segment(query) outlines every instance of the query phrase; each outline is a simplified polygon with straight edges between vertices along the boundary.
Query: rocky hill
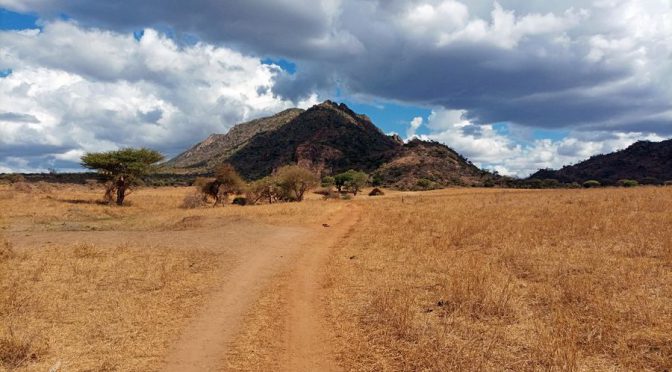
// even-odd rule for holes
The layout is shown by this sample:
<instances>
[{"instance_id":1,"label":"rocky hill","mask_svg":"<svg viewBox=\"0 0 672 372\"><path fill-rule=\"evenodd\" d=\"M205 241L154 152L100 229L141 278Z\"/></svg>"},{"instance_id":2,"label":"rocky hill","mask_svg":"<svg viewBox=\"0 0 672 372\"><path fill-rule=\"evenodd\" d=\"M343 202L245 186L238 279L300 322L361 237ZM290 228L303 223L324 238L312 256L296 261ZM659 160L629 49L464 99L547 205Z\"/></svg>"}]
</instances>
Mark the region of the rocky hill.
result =
<instances>
[{"instance_id":1,"label":"rocky hill","mask_svg":"<svg viewBox=\"0 0 672 372\"><path fill-rule=\"evenodd\" d=\"M559 170L540 170L529 178L546 179L554 179L566 183L576 182L581 183L587 180L596 180L605 185L615 184L618 180L627 179L632 179L644 184L661 184L672 179L672 139L660 142L640 141L623 150L603 155L594 156L587 160L571 166L566 166Z\"/></svg>"},{"instance_id":2,"label":"rocky hill","mask_svg":"<svg viewBox=\"0 0 672 372\"><path fill-rule=\"evenodd\" d=\"M339 105L330 101L326 101L307 110L290 122L274 131L257 135L244 148L232 155L229 161L236 167L243 176L254 179L270 174L274 169L286 164L295 163L313 169L318 172L329 174L350 169L357 169L371 172L394 157L399 147L399 143L383 133L365 116L356 114L343 104Z\"/></svg>"},{"instance_id":3,"label":"rocky hill","mask_svg":"<svg viewBox=\"0 0 672 372\"><path fill-rule=\"evenodd\" d=\"M301 114L304 110L295 108L286 110L272 116L258 119L236 125L226 134L213 134L201 142L164 164L168 167L183 168L191 169L192 172L202 171L206 171L225 161L232 155L243 147L256 135L275 130L291 121Z\"/></svg>"},{"instance_id":4,"label":"rocky hill","mask_svg":"<svg viewBox=\"0 0 672 372\"><path fill-rule=\"evenodd\" d=\"M298 164L312 169L323 176L337 173L351 169L362 170L372 174L378 181L387 186L406 189L428 188L452 185L480 185L494 176L479 169L448 147L439 143L414 140L406 144L397 136L388 136L375 126L367 116L355 113L345 105L326 101L304 111L296 109L284 111L271 117L237 125L226 134L215 134L167 163L171 167L194 173L200 173L211 170L218 164L229 161L246 179L257 179L270 174L279 167L288 164Z\"/></svg>"},{"instance_id":5,"label":"rocky hill","mask_svg":"<svg viewBox=\"0 0 672 372\"><path fill-rule=\"evenodd\" d=\"M456 152L443 144L413 139L403 146L393 159L379 167L374 174L377 178L381 179L383 184L400 189L410 189L438 187L448 185L473 186L482 186L488 179L493 179L493 175L486 171L481 170Z\"/></svg>"}]
</instances>

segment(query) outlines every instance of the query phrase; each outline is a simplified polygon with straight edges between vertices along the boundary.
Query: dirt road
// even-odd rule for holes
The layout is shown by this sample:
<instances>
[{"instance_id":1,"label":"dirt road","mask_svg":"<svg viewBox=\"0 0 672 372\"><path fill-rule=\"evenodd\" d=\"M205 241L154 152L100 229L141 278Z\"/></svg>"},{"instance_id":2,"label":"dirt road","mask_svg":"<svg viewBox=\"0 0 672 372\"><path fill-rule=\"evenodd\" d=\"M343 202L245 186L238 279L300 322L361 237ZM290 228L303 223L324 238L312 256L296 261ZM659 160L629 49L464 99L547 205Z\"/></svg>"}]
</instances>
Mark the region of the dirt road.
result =
<instances>
[{"instance_id":1,"label":"dirt road","mask_svg":"<svg viewBox=\"0 0 672 372\"><path fill-rule=\"evenodd\" d=\"M204 217L187 219L174 228L158 231L14 231L9 235L17 250L38 248L52 245L69 246L75 243L90 243L100 247L115 247L126 243L151 249L198 249L218 252L222 263L221 280L215 289L211 291L205 304L180 331L180 335L168 349L163 365L156 365L156 371L218 371L236 369L231 366L239 365L237 358L256 358L252 353L231 353L233 347L247 328L255 326L250 320L260 311L273 311L277 316L274 329L265 329L266 337L280 340L278 348L269 353L274 370L301 371L328 371L337 369L331 351L330 331L324 324L320 293L321 274L330 250L357 222L358 209L353 205L344 203L329 215L304 226L274 226L251 221L233 221ZM260 298L275 288L281 288L283 302L266 309L259 305Z\"/></svg>"},{"instance_id":2,"label":"dirt road","mask_svg":"<svg viewBox=\"0 0 672 372\"><path fill-rule=\"evenodd\" d=\"M277 280L288 280L281 286L285 288L283 309L275 309L283 317L278 321L283 325L281 333L272 336L285 341L280 350L273 355L274 361L282 370L295 371L324 371L337 370L330 348L330 333L324 324L319 291L322 269L331 247L355 224L357 211L351 207L346 206L324 221L316 221L315 225L302 229L287 231L282 227L248 247L248 256L233 270L228 273L228 278L212 295L209 302L185 330L168 355L165 370L170 371L204 371L227 370L227 366L235 365L235 354L229 353L230 346L235 342L237 336L250 324L244 321L256 311L262 311L253 307L265 289L275 287ZM251 356L237 355L246 358Z\"/></svg>"}]
</instances>

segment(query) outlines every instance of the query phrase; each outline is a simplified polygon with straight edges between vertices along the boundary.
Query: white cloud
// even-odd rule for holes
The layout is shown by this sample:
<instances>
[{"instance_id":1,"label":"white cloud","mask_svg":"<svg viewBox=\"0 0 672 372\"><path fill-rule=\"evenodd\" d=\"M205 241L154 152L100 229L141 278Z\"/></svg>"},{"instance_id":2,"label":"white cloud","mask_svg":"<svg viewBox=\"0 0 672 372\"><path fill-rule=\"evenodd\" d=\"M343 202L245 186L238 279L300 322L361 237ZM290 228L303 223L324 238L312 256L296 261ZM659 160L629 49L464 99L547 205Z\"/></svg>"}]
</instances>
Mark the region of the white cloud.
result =
<instances>
[{"instance_id":1,"label":"white cloud","mask_svg":"<svg viewBox=\"0 0 672 372\"><path fill-rule=\"evenodd\" d=\"M45 23L42 33L0 31L0 66L12 69L11 75L0 79L0 119L0 145L6 149L21 148L33 161L19 167L43 169L55 162L74 162L83 151L109 150L123 146L149 146L172 154L200 140L212 132L225 132L236 123L282 110L296 104L274 96L271 89L278 66L263 65L258 58L247 56L233 50L204 43L182 47L152 29L146 29L138 42L131 35L83 28L72 22ZM319 97L312 95L297 104L304 106L314 104ZM0 165L11 163L1 158L4 154L0 151ZM26 145L31 147L30 153L25 152Z\"/></svg>"},{"instance_id":2,"label":"white cloud","mask_svg":"<svg viewBox=\"0 0 672 372\"><path fill-rule=\"evenodd\" d=\"M463 118L462 112L453 110L434 110L430 116L427 125L432 133L419 137L441 142L461 153L481 167L498 171L500 174L526 177L540 169L549 168L555 169L584 160L594 155L608 153L625 148L638 140L660 141L667 138L657 135L638 132L573 132L561 140L539 139L524 142L514 135L497 133L493 125L475 125Z\"/></svg>"},{"instance_id":3,"label":"white cloud","mask_svg":"<svg viewBox=\"0 0 672 372\"><path fill-rule=\"evenodd\" d=\"M406 135L406 139L408 140L414 138L412 137L416 137L416 133L419 128L422 124L423 122L423 118L421 117L416 117L411 120L411 121L407 130Z\"/></svg>"}]
</instances>

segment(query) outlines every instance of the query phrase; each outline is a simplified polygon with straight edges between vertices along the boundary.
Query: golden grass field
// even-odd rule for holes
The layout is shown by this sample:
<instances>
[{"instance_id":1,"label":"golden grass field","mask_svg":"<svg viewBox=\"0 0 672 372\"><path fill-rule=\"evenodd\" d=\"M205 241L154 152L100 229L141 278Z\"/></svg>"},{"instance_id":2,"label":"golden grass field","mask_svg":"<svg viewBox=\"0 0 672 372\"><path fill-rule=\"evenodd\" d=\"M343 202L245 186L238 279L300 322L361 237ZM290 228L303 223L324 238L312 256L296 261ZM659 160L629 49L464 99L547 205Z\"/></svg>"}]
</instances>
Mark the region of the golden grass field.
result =
<instances>
[{"instance_id":1,"label":"golden grass field","mask_svg":"<svg viewBox=\"0 0 672 372\"><path fill-rule=\"evenodd\" d=\"M357 228L334 252L327 279L331 320L340 334L340 360L345 369L361 371L396 370L581 370L585 371L642 370L662 371L672 369L672 188L641 188L631 189L512 191L500 190L447 190L404 199L390 198L374 202L364 210Z\"/></svg>"},{"instance_id":2,"label":"golden grass field","mask_svg":"<svg viewBox=\"0 0 672 372\"><path fill-rule=\"evenodd\" d=\"M222 283L221 273L242 264L233 251L217 251L206 232L234 226L243 234L255 234L256 226L311 226L345 205L357 208L356 224L332 246L323 271L319 306L323 308L337 364L344 370L362 371L531 370L672 370L672 188L549 190L452 189L420 193L387 193L385 197L369 198L364 193L349 201L322 201L315 195L303 203L187 209L179 207L189 188L140 189L128 197L129 207L113 207L96 204L103 191L80 186L43 185L27 187L0 186L1 235L0 256L0 370L45 371L54 366L64 371L159 371L163 360L191 316L207 301L211 289ZM260 369L271 364L253 358L272 358L282 347L272 341L276 326L273 312L284 299L279 298L284 272L259 296L260 310L246 318L240 339L230 353L239 359L227 362L230 369ZM186 246L178 241L181 235L194 242ZM44 244L32 247L31 242L39 237Z\"/></svg>"}]
</instances>

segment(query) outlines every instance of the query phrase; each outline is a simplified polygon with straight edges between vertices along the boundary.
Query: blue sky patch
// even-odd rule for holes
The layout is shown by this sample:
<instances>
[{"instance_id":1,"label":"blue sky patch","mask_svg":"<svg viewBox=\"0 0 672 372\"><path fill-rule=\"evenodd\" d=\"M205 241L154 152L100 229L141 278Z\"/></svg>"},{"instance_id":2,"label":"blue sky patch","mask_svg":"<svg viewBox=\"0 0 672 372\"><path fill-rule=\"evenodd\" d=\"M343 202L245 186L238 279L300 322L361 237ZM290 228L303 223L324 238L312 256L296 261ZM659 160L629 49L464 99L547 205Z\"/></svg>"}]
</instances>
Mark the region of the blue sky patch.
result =
<instances>
[{"instance_id":1,"label":"blue sky patch","mask_svg":"<svg viewBox=\"0 0 672 372\"><path fill-rule=\"evenodd\" d=\"M383 103L379 104L371 103L363 103L351 100L343 99L339 99L354 111L358 113L363 113L370 117L372 121L386 133L394 132L404 137L412 119L419 116L423 118L423 122L426 123L428 118L432 111L431 109L415 106L402 105L391 103ZM416 134L428 134L427 128L423 125L417 130Z\"/></svg>"},{"instance_id":2,"label":"blue sky patch","mask_svg":"<svg viewBox=\"0 0 672 372\"><path fill-rule=\"evenodd\" d=\"M9 69L1 69L0 72L0 78L4 78L12 74L13 70L8 68Z\"/></svg>"},{"instance_id":3,"label":"blue sky patch","mask_svg":"<svg viewBox=\"0 0 672 372\"><path fill-rule=\"evenodd\" d=\"M272 58L265 58L261 60L262 64L270 65L271 64L277 65L290 74L292 74L296 73L296 71L297 67L295 63L285 59L280 58L276 59Z\"/></svg>"},{"instance_id":4,"label":"blue sky patch","mask_svg":"<svg viewBox=\"0 0 672 372\"><path fill-rule=\"evenodd\" d=\"M136 41L140 41L144 35L144 30L138 30L140 31L135 31L133 32L133 36Z\"/></svg>"},{"instance_id":5,"label":"blue sky patch","mask_svg":"<svg viewBox=\"0 0 672 372\"><path fill-rule=\"evenodd\" d=\"M26 14L18 13L7 10L3 8L0 8L0 30L17 30L30 29L41 28L37 24L38 16L31 14Z\"/></svg>"}]
</instances>

